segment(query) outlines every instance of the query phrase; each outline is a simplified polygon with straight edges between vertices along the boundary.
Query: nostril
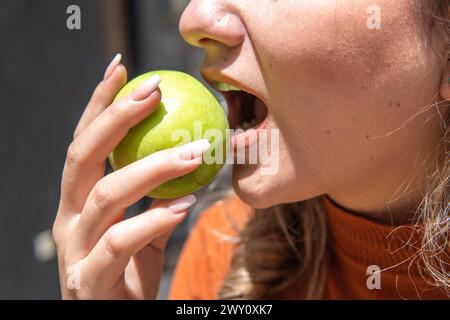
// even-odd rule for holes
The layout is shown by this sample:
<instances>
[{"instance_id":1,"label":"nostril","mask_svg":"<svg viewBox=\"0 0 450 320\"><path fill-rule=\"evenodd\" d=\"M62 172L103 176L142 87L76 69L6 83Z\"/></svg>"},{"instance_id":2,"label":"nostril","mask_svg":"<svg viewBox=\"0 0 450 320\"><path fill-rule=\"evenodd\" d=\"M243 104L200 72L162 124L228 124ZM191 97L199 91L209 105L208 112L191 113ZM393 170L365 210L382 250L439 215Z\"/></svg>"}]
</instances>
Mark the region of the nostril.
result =
<instances>
[{"instance_id":1,"label":"nostril","mask_svg":"<svg viewBox=\"0 0 450 320\"><path fill-rule=\"evenodd\" d=\"M183 38L192 45L198 47L202 47L206 45L219 44L229 47L235 47L241 44L245 36L245 27L238 13L231 11L228 5L222 4L218 1L212 1L207 0L203 1L191 1L181 16L179 26L179 30Z\"/></svg>"},{"instance_id":2,"label":"nostril","mask_svg":"<svg viewBox=\"0 0 450 320\"><path fill-rule=\"evenodd\" d=\"M202 46L209 44L211 41L211 39L206 37L202 38L197 42Z\"/></svg>"}]
</instances>

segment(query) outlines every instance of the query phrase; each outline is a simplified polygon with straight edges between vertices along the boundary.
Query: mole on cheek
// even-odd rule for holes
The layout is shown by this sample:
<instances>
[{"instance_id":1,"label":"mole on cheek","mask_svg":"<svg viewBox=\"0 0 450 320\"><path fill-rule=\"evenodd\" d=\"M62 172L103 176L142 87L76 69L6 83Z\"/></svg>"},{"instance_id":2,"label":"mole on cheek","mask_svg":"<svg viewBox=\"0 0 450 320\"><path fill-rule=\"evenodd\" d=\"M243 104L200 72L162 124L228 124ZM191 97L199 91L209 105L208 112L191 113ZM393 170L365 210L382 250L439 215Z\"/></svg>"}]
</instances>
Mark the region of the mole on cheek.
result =
<instances>
[{"instance_id":1,"label":"mole on cheek","mask_svg":"<svg viewBox=\"0 0 450 320\"><path fill-rule=\"evenodd\" d=\"M326 130L326 134L329 135L331 134L331 131L330 130Z\"/></svg>"}]
</instances>

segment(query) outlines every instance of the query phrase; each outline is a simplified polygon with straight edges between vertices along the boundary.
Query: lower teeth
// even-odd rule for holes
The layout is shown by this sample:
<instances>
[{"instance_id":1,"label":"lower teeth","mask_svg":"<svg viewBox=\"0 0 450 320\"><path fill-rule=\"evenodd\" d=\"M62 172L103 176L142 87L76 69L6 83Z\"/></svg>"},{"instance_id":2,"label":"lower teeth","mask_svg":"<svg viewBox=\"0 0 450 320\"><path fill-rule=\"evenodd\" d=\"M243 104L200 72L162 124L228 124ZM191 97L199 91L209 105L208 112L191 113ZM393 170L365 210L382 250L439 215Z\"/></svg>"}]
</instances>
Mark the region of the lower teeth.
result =
<instances>
[{"instance_id":1,"label":"lower teeth","mask_svg":"<svg viewBox=\"0 0 450 320\"><path fill-rule=\"evenodd\" d=\"M241 125L236 128L238 129L242 129L246 130L251 128L257 125L258 123L257 119L253 118L255 119L253 119L249 122L245 122Z\"/></svg>"}]
</instances>

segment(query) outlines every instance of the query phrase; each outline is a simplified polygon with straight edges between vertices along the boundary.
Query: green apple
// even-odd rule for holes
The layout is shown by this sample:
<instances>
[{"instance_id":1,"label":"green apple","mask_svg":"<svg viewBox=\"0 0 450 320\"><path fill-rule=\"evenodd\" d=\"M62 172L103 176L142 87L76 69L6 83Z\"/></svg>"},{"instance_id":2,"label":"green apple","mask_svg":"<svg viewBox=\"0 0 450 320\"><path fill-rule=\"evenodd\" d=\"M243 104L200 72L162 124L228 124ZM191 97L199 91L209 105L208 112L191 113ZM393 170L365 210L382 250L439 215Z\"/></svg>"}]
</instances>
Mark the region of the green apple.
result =
<instances>
[{"instance_id":1,"label":"green apple","mask_svg":"<svg viewBox=\"0 0 450 320\"><path fill-rule=\"evenodd\" d=\"M146 73L134 79L125 85L116 96L116 100L130 93L151 76L156 74L160 76L161 80L159 87L162 94L161 102L152 114L130 130L126 136L110 155L109 159L114 171L158 151L174 147L192 141L207 138L211 144L210 155L219 156L220 161L208 162L204 161L196 170L184 176L168 181L149 193L149 197L161 199L169 199L183 196L196 191L213 180L225 162L226 158L226 150L228 122L225 112L213 94L201 83L196 79L185 73L174 71L165 70ZM189 141L172 134L180 130L190 134ZM204 135L210 130L216 132L220 132L220 135L210 136Z\"/></svg>"}]
</instances>

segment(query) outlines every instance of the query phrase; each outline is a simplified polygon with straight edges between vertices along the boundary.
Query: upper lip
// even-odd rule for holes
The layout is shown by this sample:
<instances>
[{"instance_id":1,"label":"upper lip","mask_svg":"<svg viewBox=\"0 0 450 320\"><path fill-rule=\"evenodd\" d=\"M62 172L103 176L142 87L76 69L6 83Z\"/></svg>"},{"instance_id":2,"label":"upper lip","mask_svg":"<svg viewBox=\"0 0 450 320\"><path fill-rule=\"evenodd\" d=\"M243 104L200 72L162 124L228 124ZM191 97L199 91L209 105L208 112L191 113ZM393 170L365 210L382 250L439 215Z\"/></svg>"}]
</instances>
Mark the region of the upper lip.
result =
<instances>
[{"instance_id":1,"label":"upper lip","mask_svg":"<svg viewBox=\"0 0 450 320\"><path fill-rule=\"evenodd\" d=\"M205 80L207 82L212 86L214 87L214 83L221 82L229 84L238 88L250 94L255 96L261 100L264 101L262 95L257 92L253 89L240 82L232 77L225 74L224 73L217 70L210 69L206 69L201 71L201 75Z\"/></svg>"}]
</instances>

